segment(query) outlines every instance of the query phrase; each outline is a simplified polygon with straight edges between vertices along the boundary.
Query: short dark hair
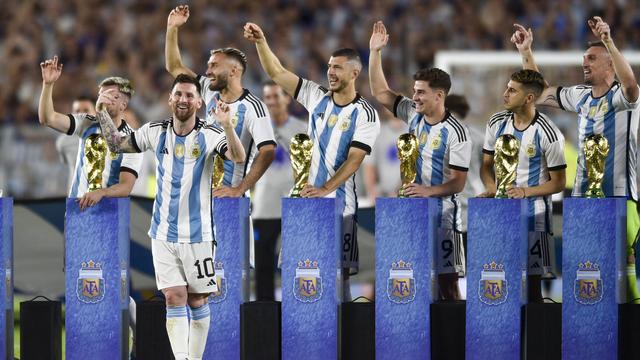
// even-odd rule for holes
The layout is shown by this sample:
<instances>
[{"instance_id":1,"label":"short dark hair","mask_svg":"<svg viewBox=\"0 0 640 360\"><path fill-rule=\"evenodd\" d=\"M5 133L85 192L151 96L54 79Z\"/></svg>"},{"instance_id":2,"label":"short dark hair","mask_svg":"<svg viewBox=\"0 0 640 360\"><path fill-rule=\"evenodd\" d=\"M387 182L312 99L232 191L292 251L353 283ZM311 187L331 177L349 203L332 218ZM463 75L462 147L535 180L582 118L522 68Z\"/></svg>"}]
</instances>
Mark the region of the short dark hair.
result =
<instances>
[{"instance_id":1,"label":"short dark hair","mask_svg":"<svg viewBox=\"0 0 640 360\"><path fill-rule=\"evenodd\" d=\"M331 56L334 57L341 57L339 56L345 57L350 61L355 61L361 65L359 66L362 66L362 62L358 52L355 50L351 48L342 48L332 52Z\"/></svg>"},{"instance_id":2,"label":"short dark hair","mask_svg":"<svg viewBox=\"0 0 640 360\"><path fill-rule=\"evenodd\" d=\"M247 58L245 54L240 50L236 48L228 47L224 47L226 48L222 48L211 50L210 55L221 53L237 61L241 64L242 68L242 74L244 74L246 70L247 66Z\"/></svg>"},{"instance_id":3,"label":"short dark hair","mask_svg":"<svg viewBox=\"0 0 640 360\"><path fill-rule=\"evenodd\" d=\"M587 42L585 50L586 50L592 47L601 47L606 49L606 47L603 41L599 40L595 41L591 41Z\"/></svg>"},{"instance_id":4,"label":"short dark hair","mask_svg":"<svg viewBox=\"0 0 640 360\"><path fill-rule=\"evenodd\" d=\"M543 77L539 72L532 70L527 69L523 69L513 73L510 78L512 80L522 84L525 89L534 93L535 97L539 97L542 93L545 87L545 81Z\"/></svg>"},{"instance_id":5,"label":"short dark hair","mask_svg":"<svg viewBox=\"0 0 640 360\"><path fill-rule=\"evenodd\" d=\"M449 111L459 115L461 119L464 119L467 115L470 109L470 107L466 99L463 95L454 94L446 95L445 102L445 106Z\"/></svg>"},{"instance_id":6,"label":"short dark hair","mask_svg":"<svg viewBox=\"0 0 640 360\"><path fill-rule=\"evenodd\" d=\"M186 74L179 74L174 80L174 81L171 87L172 91L175 88L176 84L181 83L193 84L196 88L199 95L201 92L201 86L198 80L197 79Z\"/></svg>"},{"instance_id":7,"label":"short dark hair","mask_svg":"<svg viewBox=\"0 0 640 360\"><path fill-rule=\"evenodd\" d=\"M431 68L427 69L426 68L418 70L413 77L415 81L424 81L428 82L430 88L443 90L447 95L451 87L451 82L449 74L442 70L437 68Z\"/></svg>"}]
</instances>

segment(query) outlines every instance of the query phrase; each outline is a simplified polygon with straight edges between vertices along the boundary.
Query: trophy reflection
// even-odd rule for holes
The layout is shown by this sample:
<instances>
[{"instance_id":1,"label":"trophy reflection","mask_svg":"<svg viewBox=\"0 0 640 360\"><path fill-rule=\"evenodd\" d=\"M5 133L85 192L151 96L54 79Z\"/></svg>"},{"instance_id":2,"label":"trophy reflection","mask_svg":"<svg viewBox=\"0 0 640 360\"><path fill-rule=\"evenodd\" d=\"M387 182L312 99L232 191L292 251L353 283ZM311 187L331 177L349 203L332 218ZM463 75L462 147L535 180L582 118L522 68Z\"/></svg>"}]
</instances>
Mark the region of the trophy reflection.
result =
<instances>
[{"instance_id":1,"label":"trophy reflection","mask_svg":"<svg viewBox=\"0 0 640 360\"><path fill-rule=\"evenodd\" d=\"M520 142L515 136L509 134L505 134L498 137L495 145L494 160L496 183L496 193L495 198L507 198L507 189L516 181L516 171L518 166Z\"/></svg>"},{"instance_id":2,"label":"trophy reflection","mask_svg":"<svg viewBox=\"0 0 640 360\"><path fill-rule=\"evenodd\" d=\"M300 197L300 192L302 189L308 182L309 175L313 150L313 142L307 134L300 133L295 135L291 140L290 147L290 159L292 167L294 180L294 186L290 193L290 197Z\"/></svg>"},{"instance_id":3,"label":"trophy reflection","mask_svg":"<svg viewBox=\"0 0 640 360\"><path fill-rule=\"evenodd\" d=\"M604 198L605 196L602 187L602 183L604 175L605 165L605 161L609 151L609 146L608 141L602 134L592 134L587 137L584 144L584 150L586 162L588 185L585 197L590 198Z\"/></svg>"},{"instance_id":4,"label":"trophy reflection","mask_svg":"<svg viewBox=\"0 0 640 360\"><path fill-rule=\"evenodd\" d=\"M214 161L214 165L212 176L212 189L218 188L222 186L223 185L224 175L224 161L222 157L218 155L215 155Z\"/></svg>"},{"instance_id":5,"label":"trophy reflection","mask_svg":"<svg viewBox=\"0 0 640 360\"><path fill-rule=\"evenodd\" d=\"M103 136L99 134L91 134L85 141L84 154L87 170L88 191L94 191L102 188L102 177L105 166L105 160L107 153L107 143Z\"/></svg>"},{"instance_id":6,"label":"trophy reflection","mask_svg":"<svg viewBox=\"0 0 640 360\"><path fill-rule=\"evenodd\" d=\"M401 134L396 143L398 152L398 157L400 161L400 173L402 186L398 192L398 197L407 197L404 193L404 187L409 184L413 183L415 181L417 172L416 168L416 164L419 154L419 143L417 137L411 133Z\"/></svg>"}]
</instances>

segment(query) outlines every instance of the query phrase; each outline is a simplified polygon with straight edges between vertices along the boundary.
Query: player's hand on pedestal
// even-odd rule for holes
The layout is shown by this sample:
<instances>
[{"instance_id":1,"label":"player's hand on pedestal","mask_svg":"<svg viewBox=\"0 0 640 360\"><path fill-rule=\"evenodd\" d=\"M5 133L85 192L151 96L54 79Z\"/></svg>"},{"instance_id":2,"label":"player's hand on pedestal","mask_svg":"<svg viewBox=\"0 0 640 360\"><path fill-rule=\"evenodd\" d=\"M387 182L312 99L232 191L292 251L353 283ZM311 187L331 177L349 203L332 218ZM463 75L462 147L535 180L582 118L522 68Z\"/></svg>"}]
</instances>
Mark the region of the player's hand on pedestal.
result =
<instances>
[{"instance_id":1,"label":"player's hand on pedestal","mask_svg":"<svg viewBox=\"0 0 640 360\"><path fill-rule=\"evenodd\" d=\"M213 197L223 198L226 197L241 197L244 193L242 190L237 187L233 187L221 186L222 187L215 188L212 193Z\"/></svg>"},{"instance_id":2,"label":"player's hand on pedestal","mask_svg":"<svg viewBox=\"0 0 640 360\"><path fill-rule=\"evenodd\" d=\"M98 189L98 190L86 192L83 197L78 200L81 212L87 208L95 206L99 202L100 202L105 195L104 189Z\"/></svg>"},{"instance_id":3,"label":"player's hand on pedestal","mask_svg":"<svg viewBox=\"0 0 640 360\"><path fill-rule=\"evenodd\" d=\"M329 194L329 190L324 187L325 186L317 188L309 184L306 184L300 192L300 196L304 198L317 198L324 197Z\"/></svg>"},{"instance_id":4,"label":"player's hand on pedestal","mask_svg":"<svg viewBox=\"0 0 640 360\"><path fill-rule=\"evenodd\" d=\"M412 184L408 184L403 187L403 192L405 196L412 197L427 197L431 196L433 192L432 191L430 187L414 183L410 183Z\"/></svg>"}]
</instances>

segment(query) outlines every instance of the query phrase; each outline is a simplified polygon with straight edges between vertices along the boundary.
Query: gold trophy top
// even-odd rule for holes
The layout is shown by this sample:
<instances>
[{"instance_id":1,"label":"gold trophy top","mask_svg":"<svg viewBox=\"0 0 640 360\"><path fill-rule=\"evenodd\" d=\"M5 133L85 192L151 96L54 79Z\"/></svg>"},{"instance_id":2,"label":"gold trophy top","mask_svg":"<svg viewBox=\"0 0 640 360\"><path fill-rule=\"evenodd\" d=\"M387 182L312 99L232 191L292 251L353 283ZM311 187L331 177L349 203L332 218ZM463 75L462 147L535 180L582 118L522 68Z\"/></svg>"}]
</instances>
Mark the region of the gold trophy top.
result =
<instances>
[{"instance_id":1,"label":"gold trophy top","mask_svg":"<svg viewBox=\"0 0 640 360\"><path fill-rule=\"evenodd\" d=\"M105 161L108 149L107 142L101 134L92 134L87 137L84 146L84 155L87 168L87 173L88 191L94 191L102 188L102 175L105 168Z\"/></svg>"},{"instance_id":2,"label":"gold trophy top","mask_svg":"<svg viewBox=\"0 0 640 360\"><path fill-rule=\"evenodd\" d=\"M587 190L585 193L585 197L590 198L604 198L605 196L602 187L602 182L604 177L605 165L606 159L610 148L607 139L601 134L593 134L586 137L584 144L584 150L586 163L588 184Z\"/></svg>"},{"instance_id":3,"label":"gold trophy top","mask_svg":"<svg viewBox=\"0 0 640 360\"><path fill-rule=\"evenodd\" d=\"M293 172L294 182L294 186L290 195L292 197L300 197L300 192L302 189L308 182L309 175L313 150L313 142L307 134L301 133L294 135L291 141L289 149L290 160Z\"/></svg>"},{"instance_id":4,"label":"gold trophy top","mask_svg":"<svg viewBox=\"0 0 640 360\"><path fill-rule=\"evenodd\" d=\"M507 190L516 180L516 172L519 160L520 141L515 136L508 134L503 134L497 138L495 146L494 158L494 162L496 182L496 198L507 198Z\"/></svg>"},{"instance_id":5,"label":"gold trophy top","mask_svg":"<svg viewBox=\"0 0 640 360\"><path fill-rule=\"evenodd\" d=\"M410 133L407 133L400 135L396 143L398 153L398 157L400 161L400 173L402 186L398 193L399 197L405 197L403 190L404 186L413 183L416 179L417 172L416 168L416 164L419 154L419 142L416 136Z\"/></svg>"}]
</instances>

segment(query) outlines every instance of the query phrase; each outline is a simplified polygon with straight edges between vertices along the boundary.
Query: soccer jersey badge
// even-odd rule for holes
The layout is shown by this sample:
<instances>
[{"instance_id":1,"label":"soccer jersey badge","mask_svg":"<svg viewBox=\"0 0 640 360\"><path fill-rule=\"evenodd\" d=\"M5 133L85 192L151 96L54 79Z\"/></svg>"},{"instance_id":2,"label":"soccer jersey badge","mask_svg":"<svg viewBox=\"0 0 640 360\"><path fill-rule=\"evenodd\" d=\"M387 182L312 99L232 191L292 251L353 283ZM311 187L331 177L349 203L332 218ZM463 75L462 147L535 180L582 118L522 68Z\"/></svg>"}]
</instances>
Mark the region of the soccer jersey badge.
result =
<instances>
[{"instance_id":1,"label":"soccer jersey badge","mask_svg":"<svg viewBox=\"0 0 640 360\"><path fill-rule=\"evenodd\" d=\"M76 293L79 300L86 303L97 303L104 299L106 285L103 276L102 265L91 260L87 262L82 262L77 281Z\"/></svg>"},{"instance_id":2,"label":"soccer jersey badge","mask_svg":"<svg viewBox=\"0 0 640 360\"><path fill-rule=\"evenodd\" d=\"M437 149L441 146L442 142L442 138L441 133L439 133L433 137L431 141L431 146L433 150Z\"/></svg>"},{"instance_id":3,"label":"soccer jersey badge","mask_svg":"<svg viewBox=\"0 0 640 360\"><path fill-rule=\"evenodd\" d=\"M345 118L341 123L339 128L340 128L341 132L342 130L343 132L348 130L350 126L351 122L352 121L348 118Z\"/></svg>"},{"instance_id":4,"label":"soccer jersey badge","mask_svg":"<svg viewBox=\"0 0 640 360\"><path fill-rule=\"evenodd\" d=\"M299 301L307 303L312 303L318 301L322 296L323 290L322 283L322 279L320 275L320 270L318 266L318 261L312 261L308 259L304 261L299 261L296 269L294 281L294 297Z\"/></svg>"},{"instance_id":5,"label":"soccer jersey badge","mask_svg":"<svg viewBox=\"0 0 640 360\"><path fill-rule=\"evenodd\" d=\"M412 302L415 298L416 292L416 285L414 277L412 263L401 260L400 261L392 263L387 284L387 292L389 300L397 304L404 304Z\"/></svg>"},{"instance_id":6,"label":"soccer jersey badge","mask_svg":"<svg viewBox=\"0 0 640 360\"><path fill-rule=\"evenodd\" d=\"M329 127L333 127L337 122L338 120L338 116L335 114L331 114L327 122Z\"/></svg>"},{"instance_id":7,"label":"soccer jersey badge","mask_svg":"<svg viewBox=\"0 0 640 360\"><path fill-rule=\"evenodd\" d=\"M528 144L525 150L526 153L528 157L534 157L536 153L536 147L533 143L529 143L531 144Z\"/></svg>"},{"instance_id":8,"label":"soccer jersey badge","mask_svg":"<svg viewBox=\"0 0 640 360\"><path fill-rule=\"evenodd\" d=\"M426 132L422 132L419 137L419 141L421 145L422 145L426 144L427 140L427 134Z\"/></svg>"},{"instance_id":9,"label":"soccer jersey badge","mask_svg":"<svg viewBox=\"0 0 640 360\"><path fill-rule=\"evenodd\" d=\"M214 262L215 275L212 282L210 281L213 286L217 285L217 289L211 293L208 300L212 303L220 303L226 299L227 291L227 281L225 277L225 273L224 266L223 262L219 261L220 262Z\"/></svg>"},{"instance_id":10,"label":"soccer jersey badge","mask_svg":"<svg viewBox=\"0 0 640 360\"><path fill-rule=\"evenodd\" d=\"M176 155L174 156L180 159L184 157L185 152L185 148L183 144L178 143L178 144L175 145L174 154Z\"/></svg>"},{"instance_id":11,"label":"soccer jersey badge","mask_svg":"<svg viewBox=\"0 0 640 360\"><path fill-rule=\"evenodd\" d=\"M201 150L198 142L194 142L191 147L189 153L191 158L195 158L194 159L199 157L201 153Z\"/></svg>"},{"instance_id":12,"label":"soccer jersey badge","mask_svg":"<svg viewBox=\"0 0 640 360\"><path fill-rule=\"evenodd\" d=\"M232 118L231 121L231 123L234 129L237 125L239 120L239 114L237 111Z\"/></svg>"},{"instance_id":13,"label":"soccer jersey badge","mask_svg":"<svg viewBox=\"0 0 640 360\"><path fill-rule=\"evenodd\" d=\"M498 305L503 303L507 300L508 294L508 283L506 279L504 265L492 261L491 263L483 265L483 269L481 273L481 278L479 281L478 294L480 301L488 305Z\"/></svg>"},{"instance_id":14,"label":"soccer jersey badge","mask_svg":"<svg viewBox=\"0 0 640 360\"><path fill-rule=\"evenodd\" d=\"M578 303L586 305L592 305L601 301L603 296L603 283L598 264L588 261L579 264L574 285L574 297Z\"/></svg>"}]
</instances>

